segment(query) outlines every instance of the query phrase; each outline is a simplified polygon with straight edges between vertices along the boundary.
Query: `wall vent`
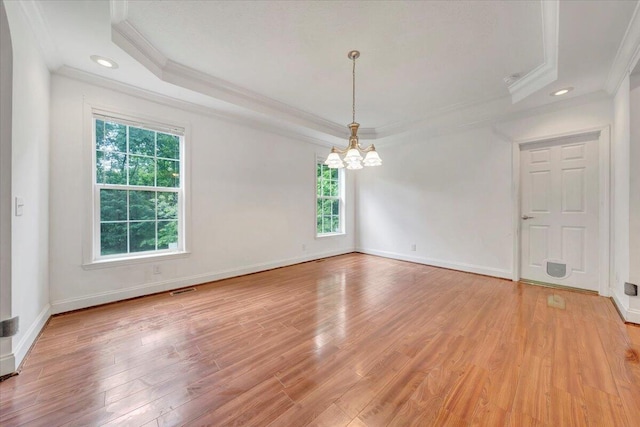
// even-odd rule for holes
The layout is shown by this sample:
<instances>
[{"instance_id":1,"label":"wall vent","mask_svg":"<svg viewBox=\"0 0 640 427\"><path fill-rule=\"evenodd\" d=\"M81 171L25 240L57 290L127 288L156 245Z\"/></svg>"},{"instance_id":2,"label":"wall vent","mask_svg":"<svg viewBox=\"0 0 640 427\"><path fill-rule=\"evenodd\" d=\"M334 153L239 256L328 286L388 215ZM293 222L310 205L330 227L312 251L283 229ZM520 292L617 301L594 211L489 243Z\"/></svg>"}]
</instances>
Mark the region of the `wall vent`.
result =
<instances>
[{"instance_id":1,"label":"wall vent","mask_svg":"<svg viewBox=\"0 0 640 427\"><path fill-rule=\"evenodd\" d=\"M196 288L184 288L186 289L182 289L170 292L170 296L174 296L195 291L196 291Z\"/></svg>"}]
</instances>

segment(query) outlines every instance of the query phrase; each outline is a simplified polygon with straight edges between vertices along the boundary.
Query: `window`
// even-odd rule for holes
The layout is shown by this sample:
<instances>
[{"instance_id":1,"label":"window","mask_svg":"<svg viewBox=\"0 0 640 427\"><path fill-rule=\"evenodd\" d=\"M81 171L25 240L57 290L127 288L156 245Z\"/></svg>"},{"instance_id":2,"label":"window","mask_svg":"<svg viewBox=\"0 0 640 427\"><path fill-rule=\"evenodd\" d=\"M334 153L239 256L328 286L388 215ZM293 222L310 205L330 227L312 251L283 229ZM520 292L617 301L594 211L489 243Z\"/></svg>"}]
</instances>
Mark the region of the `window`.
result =
<instances>
[{"instance_id":1,"label":"window","mask_svg":"<svg viewBox=\"0 0 640 427\"><path fill-rule=\"evenodd\" d=\"M334 234L339 234L343 232L342 209L343 187L342 170L338 169L331 169L322 162L318 161L316 167L316 189L317 222L316 232L318 236Z\"/></svg>"},{"instance_id":2,"label":"window","mask_svg":"<svg viewBox=\"0 0 640 427\"><path fill-rule=\"evenodd\" d=\"M94 259L99 260L179 252L184 251L183 214L184 199L183 184L181 177L184 138L182 130L110 117L93 113L95 155L93 192L94 200Z\"/></svg>"}]
</instances>

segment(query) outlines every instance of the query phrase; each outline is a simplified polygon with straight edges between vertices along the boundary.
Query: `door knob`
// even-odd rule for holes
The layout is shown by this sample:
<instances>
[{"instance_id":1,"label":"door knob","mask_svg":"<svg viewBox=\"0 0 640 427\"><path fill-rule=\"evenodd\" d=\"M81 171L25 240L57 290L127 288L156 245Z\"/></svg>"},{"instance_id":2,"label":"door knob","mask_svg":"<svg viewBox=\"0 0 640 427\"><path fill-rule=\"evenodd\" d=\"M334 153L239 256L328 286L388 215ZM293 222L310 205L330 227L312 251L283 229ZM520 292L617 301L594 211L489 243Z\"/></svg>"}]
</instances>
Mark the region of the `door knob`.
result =
<instances>
[{"instance_id":1,"label":"door knob","mask_svg":"<svg viewBox=\"0 0 640 427\"><path fill-rule=\"evenodd\" d=\"M526 215L523 215L521 218L524 220L533 219L534 217Z\"/></svg>"}]
</instances>

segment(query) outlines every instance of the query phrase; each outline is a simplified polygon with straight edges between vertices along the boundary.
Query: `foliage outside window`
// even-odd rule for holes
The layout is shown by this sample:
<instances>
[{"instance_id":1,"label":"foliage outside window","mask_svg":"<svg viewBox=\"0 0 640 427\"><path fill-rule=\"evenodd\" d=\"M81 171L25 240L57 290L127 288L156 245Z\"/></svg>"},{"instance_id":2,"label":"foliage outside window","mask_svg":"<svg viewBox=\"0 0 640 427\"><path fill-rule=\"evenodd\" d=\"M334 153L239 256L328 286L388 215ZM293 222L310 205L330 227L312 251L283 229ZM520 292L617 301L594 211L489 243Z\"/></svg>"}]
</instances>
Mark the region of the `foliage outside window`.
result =
<instances>
[{"instance_id":1,"label":"foliage outside window","mask_svg":"<svg viewBox=\"0 0 640 427\"><path fill-rule=\"evenodd\" d=\"M96 215L97 240L96 257L123 257L158 252L176 252L182 250L181 218L182 214L181 151L183 136L155 130L142 124L130 124L125 121L94 115L95 143L95 170L94 195L97 204Z\"/></svg>"},{"instance_id":2,"label":"foliage outside window","mask_svg":"<svg viewBox=\"0 0 640 427\"><path fill-rule=\"evenodd\" d=\"M317 190L316 194L317 206L317 225L316 229L317 235L323 235L341 233L342 231L342 190L341 171L338 169L331 169L322 162L318 162L316 166L316 184Z\"/></svg>"}]
</instances>

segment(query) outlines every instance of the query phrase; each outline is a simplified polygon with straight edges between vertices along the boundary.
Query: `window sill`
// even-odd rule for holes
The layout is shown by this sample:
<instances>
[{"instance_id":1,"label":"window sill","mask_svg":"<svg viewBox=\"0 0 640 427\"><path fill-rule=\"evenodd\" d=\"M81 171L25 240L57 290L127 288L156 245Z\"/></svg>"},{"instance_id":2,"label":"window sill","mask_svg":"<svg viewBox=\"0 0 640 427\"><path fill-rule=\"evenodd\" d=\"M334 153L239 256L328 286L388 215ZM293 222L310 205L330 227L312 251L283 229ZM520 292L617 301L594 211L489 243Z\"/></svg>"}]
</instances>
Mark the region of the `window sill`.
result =
<instances>
[{"instance_id":1,"label":"window sill","mask_svg":"<svg viewBox=\"0 0 640 427\"><path fill-rule=\"evenodd\" d=\"M84 263L81 267L85 270L91 270L140 264L147 263L164 261L168 260L185 258L191 255L189 251L184 251L182 252L175 252L160 254L151 254L140 256L121 258L117 258L96 260L88 263Z\"/></svg>"},{"instance_id":2,"label":"window sill","mask_svg":"<svg viewBox=\"0 0 640 427\"><path fill-rule=\"evenodd\" d=\"M334 233L318 234L314 237L317 239L327 238L328 237L344 236L347 234L344 232L337 232L339 233Z\"/></svg>"}]
</instances>

